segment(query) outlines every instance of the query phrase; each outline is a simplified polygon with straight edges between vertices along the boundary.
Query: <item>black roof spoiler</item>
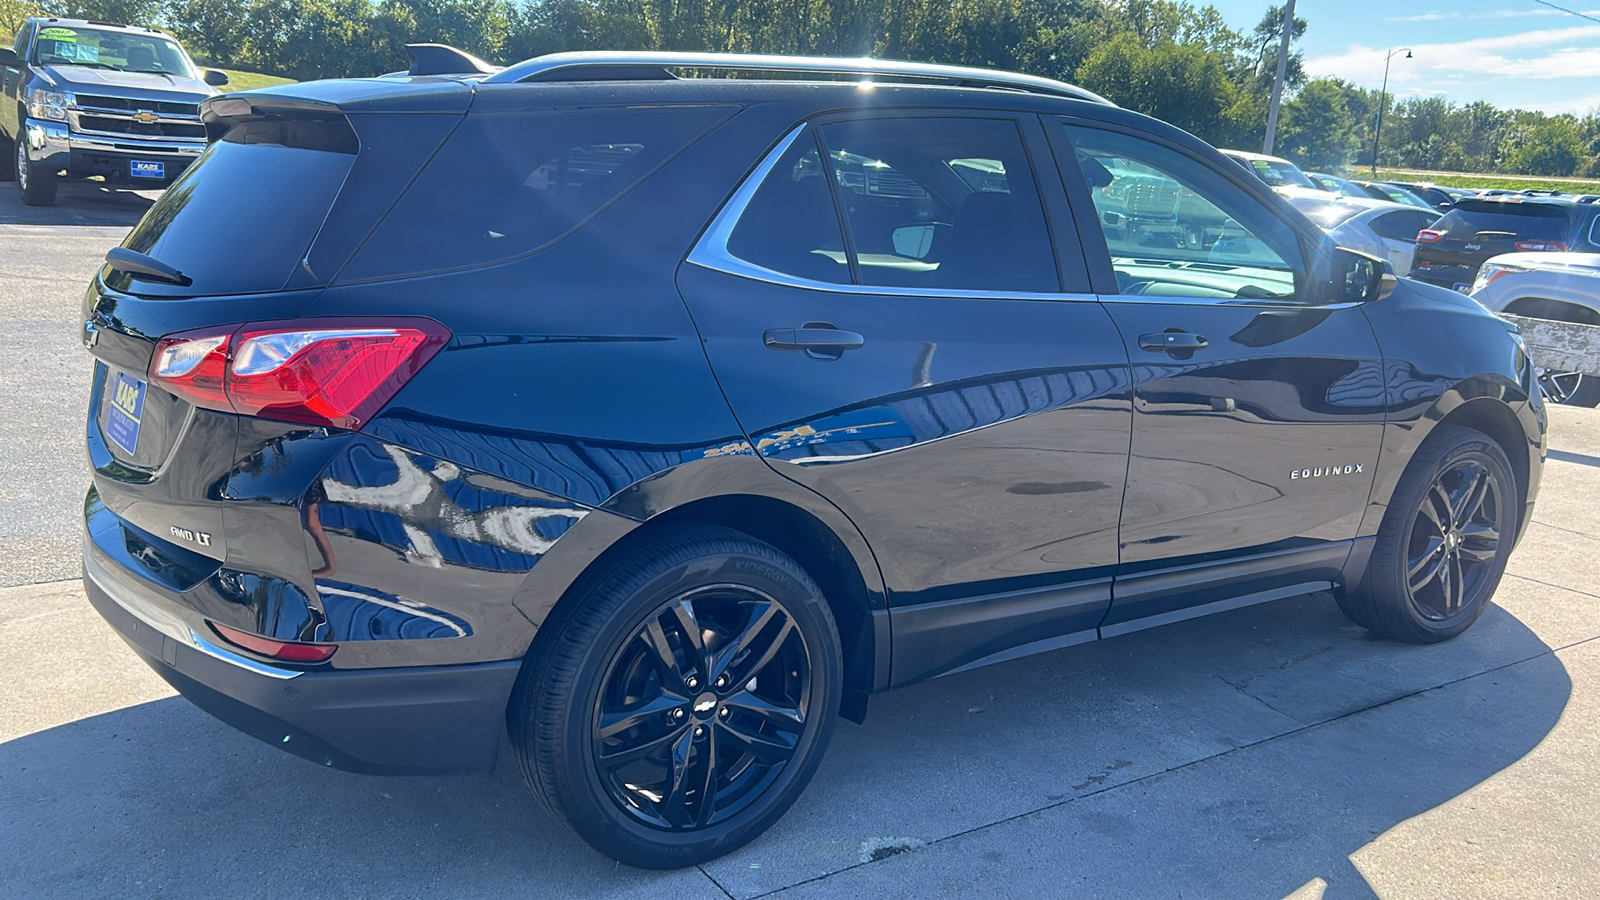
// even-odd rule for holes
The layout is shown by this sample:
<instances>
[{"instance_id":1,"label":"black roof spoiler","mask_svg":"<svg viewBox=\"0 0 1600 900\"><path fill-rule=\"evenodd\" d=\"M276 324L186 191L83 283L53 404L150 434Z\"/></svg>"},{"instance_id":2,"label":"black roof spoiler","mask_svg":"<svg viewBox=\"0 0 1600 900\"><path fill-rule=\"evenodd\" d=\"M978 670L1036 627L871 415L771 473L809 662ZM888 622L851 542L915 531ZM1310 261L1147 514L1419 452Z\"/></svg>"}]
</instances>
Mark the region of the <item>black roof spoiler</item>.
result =
<instances>
[{"instance_id":1,"label":"black roof spoiler","mask_svg":"<svg viewBox=\"0 0 1600 900\"><path fill-rule=\"evenodd\" d=\"M494 66L460 49L437 43L416 43L405 45L410 61L408 74L414 76L464 75L488 75L500 71L500 67Z\"/></svg>"}]
</instances>

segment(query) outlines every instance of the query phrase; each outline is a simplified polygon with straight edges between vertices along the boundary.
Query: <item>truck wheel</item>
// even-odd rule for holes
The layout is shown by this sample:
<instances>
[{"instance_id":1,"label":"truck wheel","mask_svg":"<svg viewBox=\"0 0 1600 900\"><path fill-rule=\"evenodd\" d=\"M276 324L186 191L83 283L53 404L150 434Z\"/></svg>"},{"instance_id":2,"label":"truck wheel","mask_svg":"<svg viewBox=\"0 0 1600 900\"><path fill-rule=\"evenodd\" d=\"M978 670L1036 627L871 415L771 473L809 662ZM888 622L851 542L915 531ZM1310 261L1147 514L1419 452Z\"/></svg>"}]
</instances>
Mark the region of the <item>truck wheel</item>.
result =
<instances>
[{"instance_id":1,"label":"truck wheel","mask_svg":"<svg viewBox=\"0 0 1600 900\"><path fill-rule=\"evenodd\" d=\"M15 183L22 202L26 205L40 207L54 205L58 188L61 178L57 173L32 164L27 157L25 141L15 141L15 151L12 155L15 166Z\"/></svg>"},{"instance_id":2,"label":"truck wheel","mask_svg":"<svg viewBox=\"0 0 1600 900\"><path fill-rule=\"evenodd\" d=\"M1544 370L1539 373L1539 383L1546 397L1551 402L1564 405L1592 408L1600 404L1600 377L1581 373Z\"/></svg>"}]
</instances>

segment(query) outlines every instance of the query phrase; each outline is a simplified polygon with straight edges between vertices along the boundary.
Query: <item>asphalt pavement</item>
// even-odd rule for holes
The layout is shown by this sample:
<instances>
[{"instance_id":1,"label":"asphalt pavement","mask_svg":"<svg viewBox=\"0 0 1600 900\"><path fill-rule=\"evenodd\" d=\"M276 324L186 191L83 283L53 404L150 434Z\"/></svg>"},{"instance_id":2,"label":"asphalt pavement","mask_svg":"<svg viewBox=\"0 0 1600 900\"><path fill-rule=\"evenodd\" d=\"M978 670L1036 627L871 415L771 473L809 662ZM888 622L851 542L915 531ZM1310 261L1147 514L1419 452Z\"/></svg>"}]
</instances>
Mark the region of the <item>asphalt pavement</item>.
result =
<instances>
[{"instance_id":1,"label":"asphalt pavement","mask_svg":"<svg viewBox=\"0 0 1600 900\"><path fill-rule=\"evenodd\" d=\"M148 198L63 191L63 210L27 211L0 185L0 323L15 342L0 373L0 536L0 694L0 897L639 897L1339 897L1536 897L1592 895L1600 874L1600 632L1600 411L1552 409L1552 453L1538 510L1492 608L1464 637L1421 648L1379 640L1343 619L1325 594L1300 597L942 678L874 699L865 726L843 723L812 785L787 817L750 847L698 868L663 874L630 870L596 854L536 808L505 756L494 775L387 779L322 769L241 735L191 706L145 668L88 607L77 584L78 517L84 483L79 436L89 364L75 337L81 292L103 251L118 241Z\"/></svg>"}]
</instances>

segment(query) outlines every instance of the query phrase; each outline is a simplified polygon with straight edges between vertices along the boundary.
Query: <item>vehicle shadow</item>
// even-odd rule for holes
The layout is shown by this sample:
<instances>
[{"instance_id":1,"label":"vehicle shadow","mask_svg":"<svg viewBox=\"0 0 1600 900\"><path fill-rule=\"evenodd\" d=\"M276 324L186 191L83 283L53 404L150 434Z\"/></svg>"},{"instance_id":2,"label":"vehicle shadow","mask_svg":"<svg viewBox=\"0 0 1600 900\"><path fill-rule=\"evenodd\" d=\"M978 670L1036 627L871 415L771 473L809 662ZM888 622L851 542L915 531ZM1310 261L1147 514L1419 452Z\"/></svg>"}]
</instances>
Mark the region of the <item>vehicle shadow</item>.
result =
<instances>
[{"instance_id":1,"label":"vehicle shadow","mask_svg":"<svg viewBox=\"0 0 1600 900\"><path fill-rule=\"evenodd\" d=\"M23 204L9 181L0 184L0 224L46 226L113 226L130 227L137 223L160 196L160 191L136 191L128 189L114 189L101 182L71 182L60 185L55 206L33 207Z\"/></svg>"},{"instance_id":2,"label":"vehicle shadow","mask_svg":"<svg viewBox=\"0 0 1600 900\"><path fill-rule=\"evenodd\" d=\"M900 873L865 895L999 895L1032 888L1053 896L1070 883L1088 895L1283 896L1318 876L1331 885L1327 896L1371 896L1348 857L1376 836L1467 791L1526 754L1555 727L1572 689L1562 663L1517 619L1495 607L1462 639L1429 648L1383 642L1344 622L1325 596L1312 595L948 677L875 698L866 726L842 723L818 776L794 810L756 844L699 869L660 874L629 869L595 854L534 804L507 756L492 776L384 779L322 769L251 740L174 697L93 717L0 744L0 879L8 896L210 896L241 891L282 896L618 896L667 888L679 896L752 896L849 868L886 841L968 841L1009 828L1024 836L1011 847L974 852L961 882L922 880L913 852L856 870ZM1071 869L1067 883L1049 870L1053 858ZM827 895L832 880L809 885Z\"/></svg>"}]
</instances>

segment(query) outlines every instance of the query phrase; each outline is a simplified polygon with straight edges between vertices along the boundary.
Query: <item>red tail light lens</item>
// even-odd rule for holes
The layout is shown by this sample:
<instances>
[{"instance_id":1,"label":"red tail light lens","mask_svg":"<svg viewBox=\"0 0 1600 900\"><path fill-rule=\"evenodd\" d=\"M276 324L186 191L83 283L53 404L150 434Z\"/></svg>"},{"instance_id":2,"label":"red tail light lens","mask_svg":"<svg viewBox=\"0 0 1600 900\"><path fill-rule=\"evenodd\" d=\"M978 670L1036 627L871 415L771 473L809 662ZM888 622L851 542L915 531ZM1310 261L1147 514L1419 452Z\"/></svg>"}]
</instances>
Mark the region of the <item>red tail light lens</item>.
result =
<instances>
[{"instance_id":1,"label":"red tail light lens","mask_svg":"<svg viewBox=\"0 0 1600 900\"><path fill-rule=\"evenodd\" d=\"M278 420L359 430L449 339L449 331L430 319L378 320L303 320L290 323L251 323L222 330L197 331L170 336L160 341L150 371L152 380L199 406Z\"/></svg>"},{"instance_id":2,"label":"red tail light lens","mask_svg":"<svg viewBox=\"0 0 1600 900\"><path fill-rule=\"evenodd\" d=\"M1436 243L1445 236L1445 232L1431 229L1426 229L1419 231L1416 240L1417 243L1429 244Z\"/></svg>"},{"instance_id":3,"label":"red tail light lens","mask_svg":"<svg viewBox=\"0 0 1600 900\"><path fill-rule=\"evenodd\" d=\"M324 662L333 656L338 648L337 644L314 643L281 641L256 635L213 622L208 622L213 630L222 638L232 644L259 654L283 661L308 664Z\"/></svg>"},{"instance_id":4,"label":"red tail light lens","mask_svg":"<svg viewBox=\"0 0 1600 900\"><path fill-rule=\"evenodd\" d=\"M1558 241L1527 240L1515 242L1515 246L1518 251L1531 252L1565 252L1569 249L1566 243Z\"/></svg>"}]
</instances>

